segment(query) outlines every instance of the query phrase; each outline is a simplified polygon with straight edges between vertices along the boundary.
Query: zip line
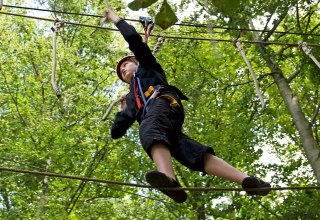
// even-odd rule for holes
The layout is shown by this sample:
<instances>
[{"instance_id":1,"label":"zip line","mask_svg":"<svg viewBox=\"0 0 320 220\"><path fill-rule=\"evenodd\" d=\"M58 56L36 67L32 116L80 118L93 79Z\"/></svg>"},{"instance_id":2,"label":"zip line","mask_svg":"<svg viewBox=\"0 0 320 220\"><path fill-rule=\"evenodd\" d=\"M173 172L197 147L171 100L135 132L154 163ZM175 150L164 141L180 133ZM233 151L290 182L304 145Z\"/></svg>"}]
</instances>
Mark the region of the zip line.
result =
<instances>
[{"instance_id":1,"label":"zip line","mask_svg":"<svg viewBox=\"0 0 320 220\"><path fill-rule=\"evenodd\" d=\"M235 40L221 39L201 38L188 37L176 36L170 36L166 35L166 38L174 39L191 40L203 41L220 42L226 42L233 43L234 41ZM295 47L299 47L298 43L288 43L278 42L272 41L274 42L256 41L246 40L245 42L243 39L242 43L250 44L254 44L275 45L282 45ZM13 16L35 19L47 21L56 22L60 20L47 18L26 15L0 11L0 14L3 14ZM86 24L67 21L62 21L66 24L87 27L91 28L102 29L119 32L119 30L118 29L100 26ZM320 47L320 44L308 44L308 46L313 47ZM150 34L150 36L158 37L157 36L159 35L154 34ZM143 35L142 33L139 34Z\"/></svg>"},{"instance_id":2,"label":"zip line","mask_svg":"<svg viewBox=\"0 0 320 220\"><path fill-rule=\"evenodd\" d=\"M267 32L272 32L272 31L258 29L240 28L233 28L218 26L214 26L207 24L198 24L182 22L183 23L177 23L173 25L178 26L194 27L203 28L207 28L209 27L215 29L242 31L263 32L269 33ZM103 18L103 16L94 14L80 13L63 11L47 9L37 8L27 7L23 6L7 5L2 5L5 7L12 8L16 8L21 9L48 12L63 14L74 15L82 16L99 18ZM313 36L320 36L320 34L303 33L295 32L275 31L274 30L273 33L284 34L296 35ZM141 22L139 20L125 18L124 20L137 22Z\"/></svg>"},{"instance_id":3,"label":"zip line","mask_svg":"<svg viewBox=\"0 0 320 220\"><path fill-rule=\"evenodd\" d=\"M27 174L41 176L46 176L76 180L80 180L88 182L101 183L114 185L134 187L141 188L155 188L149 185L115 181L93 178L91 178L80 176L69 175L49 172L42 172L26 170L10 168L6 167L0 167L0 171L18 173L23 174ZM162 187L158 187L158 189L177 191L185 190L186 191L201 191L205 192L212 191L254 191L258 190L254 188L249 188L245 189L241 188L213 187L215 188L209 187L184 187L178 188ZM259 188L259 190L271 190L275 191L294 190L312 190L316 189L319 190L320 186L292 186L288 187L283 187L263 188Z\"/></svg>"}]
</instances>

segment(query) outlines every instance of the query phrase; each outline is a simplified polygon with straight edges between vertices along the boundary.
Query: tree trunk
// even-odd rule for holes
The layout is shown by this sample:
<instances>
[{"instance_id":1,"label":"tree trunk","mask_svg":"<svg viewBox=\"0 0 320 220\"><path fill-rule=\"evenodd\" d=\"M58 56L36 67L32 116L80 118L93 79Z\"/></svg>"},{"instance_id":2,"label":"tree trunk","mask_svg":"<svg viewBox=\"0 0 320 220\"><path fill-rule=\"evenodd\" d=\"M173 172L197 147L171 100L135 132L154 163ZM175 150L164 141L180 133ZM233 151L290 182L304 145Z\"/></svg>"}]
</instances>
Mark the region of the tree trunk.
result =
<instances>
[{"instance_id":1,"label":"tree trunk","mask_svg":"<svg viewBox=\"0 0 320 220\"><path fill-rule=\"evenodd\" d=\"M39 200L39 210L38 217L40 220L44 219L43 216L45 212L45 207L47 199L46 199L48 188L48 178L49 177L45 176L42 182L42 191ZM46 168L48 171L51 163L51 160L50 158L46 160Z\"/></svg>"},{"instance_id":2,"label":"tree trunk","mask_svg":"<svg viewBox=\"0 0 320 220\"><path fill-rule=\"evenodd\" d=\"M11 210L11 205L9 196L7 192L8 191L2 190L1 193L3 199L5 203L6 208L8 212Z\"/></svg>"},{"instance_id":3,"label":"tree trunk","mask_svg":"<svg viewBox=\"0 0 320 220\"><path fill-rule=\"evenodd\" d=\"M294 124L298 130L307 159L312 168L318 183L320 183L320 150L315 139L313 135L312 126L310 122L306 118L299 103L298 98L293 92L287 80L284 76L282 71L276 62L266 55L267 54L265 46L260 45L262 53L262 55L266 61L268 66L272 72L273 78L278 87L280 95L281 95L284 101L285 105L289 112L293 120Z\"/></svg>"},{"instance_id":4,"label":"tree trunk","mask_svg":"<svg viewBox=\"0 0 320 220\"><path fill-rule=\"evenodd\" d=\"M285 78L283 73L278 64L273 60L269 54L267 48L262 44L256 45L260 51L262 57L266 62L272 73L273 78L278 87L279 92L283 99L286 107L291 115L294 124L298 130L301 141L308 161L312 168L318 183L320 184L320 149L313 135L312 124L307 120L299 103L298 98L293 92L291 88L287 79ZM254 29L253 21L249 18L249 25ZM260 40L258 35L255 35L255 40L259 41Z\"/></svg>"},{"instance_id":5,"label":"tree trunk","mask_svg":"<svg viewBox=\"0 0 320 220\"><path fill-rule=\"evenodd\" d=\"M204 204L200 204L202 205L199 207L198 206L197 213L197 219L200 220L206 220L206 217Z\"/></svg>"}]
</instances>

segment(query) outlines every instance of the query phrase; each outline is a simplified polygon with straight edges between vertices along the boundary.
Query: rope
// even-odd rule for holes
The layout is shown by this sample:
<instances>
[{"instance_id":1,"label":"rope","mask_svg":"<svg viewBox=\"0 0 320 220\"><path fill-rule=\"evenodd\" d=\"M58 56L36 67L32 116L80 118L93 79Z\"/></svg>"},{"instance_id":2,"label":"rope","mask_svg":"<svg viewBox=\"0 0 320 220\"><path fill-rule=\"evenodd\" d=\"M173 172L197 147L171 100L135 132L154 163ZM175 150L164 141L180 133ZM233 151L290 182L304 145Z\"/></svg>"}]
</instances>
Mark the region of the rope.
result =
<instances>
[{"instance_id":1,"label":"rope","mask_svg":"<svg viewBox=\"0 0 320 220\"><path fill-rule=\"evenodd\" d=\"M272 31L258 29L240 28L231 28L219 26L215 26L208 24L198 24L183 22L185 23L177 23L173 25L180 26L192 27L205 28L211 28L216 29L241 31L264 32L270 32ZM92 14L80 13L71 12L54 10L47 9L35 8L20 6L8 5L4 4L3 6L5 7L12 8L24 9L29 10L33 10L49 12L64 14L75 15L83 16L100 18L104 16ZM275 31L272 33L287 34L297 35L316 36L320 36L320 34L311 34L307 33L291 32L279 31ZM139 20L126 18L124 20L139 22Z\"/></svg>"},{"instance_id":2,"label":"rope","mask_svg":"<svg viewBox=\"0 0 320 220\"><path fill-rule=\"evenodd\" d=\"M52 68L51 81L52 87L56 94L57 98L60 98L61 96L60 91L56 83L55 77L56 73L57 57L56 57L57 39L58 33L61 27L62 27L64 23L63 21L59 21L55 23L55 24L51 29L53 32L53 57Z\"/></svg>"},{"instance_id":3,"label":"rope","mask_svg":"<svg viewBox=\"0 0 320 220\"><path fill-rule=\"evenodd\" d=\"M314 57L311 51L313 50L311 48L310 50L307 46L307 43L305 42L300 43L298 44L300 49L302 49L305 53L307 55L313 60L316 65L320 68L320 64L318 60Z\"/></svg>"},{"instance_id":4,"label":"rope","mask_svg":"<svg viewBox=\"0 0 320 220\"><path fill-rule=\"evenodd\" d=\"M114 106L121 102L122 99L120 98L116 100L108 107L108 110L107 108L106 112L103 116L101 120L104 121L107 119L110 114L110 113Z\"/></svg>"},{"instance_id":5,"label":"rope","mask_svg":"<svg viewBox=\"0 0 320 220\"><path fill-rule=\"evenodd\" d=\"M295 43L291 43L275 42L276 41L271 42L257 41L253 41L247 40L249 41L242 41L242 43L253 44L275 45L283 45L292 47L296 47L299 46ZM68 21L64 21L65 24L75 25L80 26L92 28L108 30L115 31L120 31L117 29L111 28L86 24L81 23L77 23ZM56 21L55 19L45 18L38 17L20 14L5 12L0 11L0 14L4 14L14 16L16 16L28 18L41 20L54 22ZM178 36L180 37L174 36L168 36L167 34L166 38L173 39L189 40L208 41L213 41L211 38L200 38L186 37ZM214 41L223 42L227 42L232 43L235 41L233 40L219 39L214 39ZM308 44L308 46L315 47L320 47L320 45L318 44ZM156 36L158 35L150 34L150 36Z\"/></svg>"},{"instance_id":6,"label":"rope","mask_svg":"<svg viewBox=\"0 0 320 220\"><path fill-rule=\"evenodd\" d=\"M237 47L244 60L245 61L252 76L254 81L255 87L256 92L260 100L262 107L262 109L265 109L266 107L266 105L263 97L260 92L259 87L259 81L258 81L256 76L249 61L246 56L244 52L244 50L241 46L241 41L242 40L238 39L234 41L234 46Z\"/></svg>"},{"instance_id":7,"label":"rope","mask_svg":"<svg viewBox=\"0 0 320 220\"><path fill-rule=\"evenodd\" d=\"M153 50L153 53L154 55L159 52L161 47L163 44L165 40L165 37L167 36L163 35L162 37L158 35L157 36L157 42Z\"/></svg>"},{"instance_id":8,"label":"rope","mask_svg":"<svg viewBox=\"0 0 320 220\"><path fill-rule=\"evenodd\" d=\"M68 175L56 173L46 172L41 172L26 170L17 169L5 167L0 167L0 171L27 174L43 176L48 176L62 178L77 180L82 180L87 182L102 183L116 185L133 187L146 188L154 188L153 186L147 185L131 183L122 182L116 181L106 180L94 178L90 178L78 176ZM243 188L232 188L222 187L224 188L218 187L213 188L209 187L180 187L182 188L159 187L158 189L177 191L181 190L190 191L202 191L206 192L211 191L254 191L258 190L254 188L241 189ZM262 191L265 190L281 191L288 190L311 190L315 189L319 190L320 186L291 186L289 187L282 187L264 188L260 188L258 189Z\"/></svg>"}]
</instances>

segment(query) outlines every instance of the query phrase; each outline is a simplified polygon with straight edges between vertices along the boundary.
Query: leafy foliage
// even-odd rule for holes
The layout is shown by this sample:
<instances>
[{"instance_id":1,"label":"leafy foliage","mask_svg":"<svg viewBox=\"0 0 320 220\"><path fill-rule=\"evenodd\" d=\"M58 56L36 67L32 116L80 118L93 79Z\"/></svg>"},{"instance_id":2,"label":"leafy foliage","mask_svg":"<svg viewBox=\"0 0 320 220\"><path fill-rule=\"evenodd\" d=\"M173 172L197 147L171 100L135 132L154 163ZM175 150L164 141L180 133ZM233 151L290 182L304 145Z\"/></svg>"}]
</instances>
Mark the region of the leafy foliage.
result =
<instances>
[{"instance_id":1,"label":"leafy foliage","mask_svg":"<svg viewBox=\"0 0 320 220\"><path fill-rule=\"evenodd\" d=\"M156 0L134 0L134 1L128 4L128 7L133 10L138 10L142 8L146 8L150 6L156 2L158 1Z\"/></svg>"}]
</instances>

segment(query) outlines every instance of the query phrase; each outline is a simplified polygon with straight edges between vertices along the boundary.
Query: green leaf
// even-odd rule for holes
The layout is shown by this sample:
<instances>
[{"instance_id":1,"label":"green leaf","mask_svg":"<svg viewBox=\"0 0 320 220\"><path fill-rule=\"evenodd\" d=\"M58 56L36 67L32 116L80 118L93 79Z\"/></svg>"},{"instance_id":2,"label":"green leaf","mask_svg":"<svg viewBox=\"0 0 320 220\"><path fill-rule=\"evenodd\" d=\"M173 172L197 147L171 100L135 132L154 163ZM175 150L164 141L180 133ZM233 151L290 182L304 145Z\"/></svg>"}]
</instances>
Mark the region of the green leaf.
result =
<instances>
[{"instance_id":1,"label":"green leaf","mask_svg":"<svg viewBox=\"0 0 320 220\"><path fill-rule=\"evenodd\" d=\"M146 8L150 6L156 2L158 1L156 0L134 0L134 1L129 3L128 6L131 10L135 10L136 11L142 8Z\"/></svg>"},{"instance_id":2,"label":"green leaf","mask_svg":"<svg viewBox=\"0 0 320 220\"><path fill-rule=\"evenodd\" d=\"M164 0L164 1L161 7L159 12L156 16L155 19L155 23L161 27L162 29L166 29L171 26L175 24L178 20L174 12L171 8L169 4L168 4L166 0Z\"/></svg>"},{"instance_id":3,"label":"green leaf","mask_svg":"<svg viewBox=\"0 0 320 220\"><path fill-rule=\"evenodd\" d=\"M236 12L240 5L240 0L213 0L212 3L222 11L222 13L227 14L225 15L232 16Z\"/></svg>"}]
</instances>

